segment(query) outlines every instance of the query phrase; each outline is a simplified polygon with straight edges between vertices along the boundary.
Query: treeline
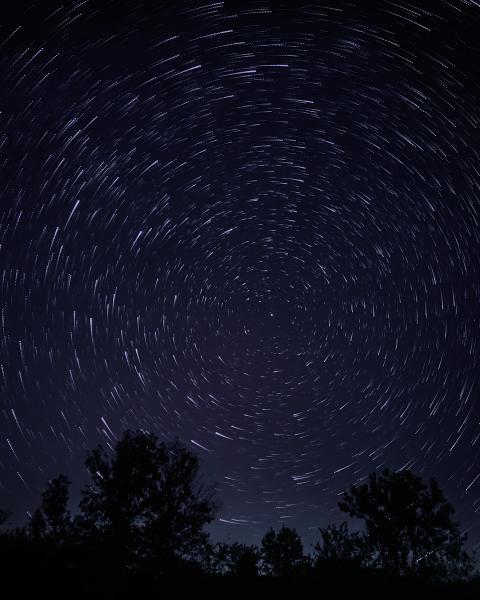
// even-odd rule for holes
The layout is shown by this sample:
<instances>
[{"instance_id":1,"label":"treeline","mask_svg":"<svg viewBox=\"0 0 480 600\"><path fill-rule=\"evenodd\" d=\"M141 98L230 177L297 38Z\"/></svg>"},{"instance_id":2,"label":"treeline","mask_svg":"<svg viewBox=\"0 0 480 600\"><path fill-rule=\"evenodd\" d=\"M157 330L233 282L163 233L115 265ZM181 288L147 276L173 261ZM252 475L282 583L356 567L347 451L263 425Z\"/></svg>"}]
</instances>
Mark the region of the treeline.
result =
<instances>
[{"instance_id":1,"label":"treeline","mask_svg":"<svg viewBox=\"0 0 480 600\"><path fill-rule=\"evenodd\" d=\"M354 485L344 493L339 507L347 516L363 523L362 531L349 531L347 522L319 529L318 543L307 553L296 529L284 527L266 532L259 546L240 544L213 543L206 530L219 511L215 490L200 481L198 458L177 442L166 444L150 433L126 431L117 443L114 452L109 454L100 446L90 452L85 460L91 482L82 490L78 510L72 515L68 509L70 481L63 475L51 480L43 491L40 504L23 527L8 528L9 512L0 510L0 561L3 584L29 585L34 589L47 586L70 596L82 596L101 591L114 595L155 591L167 579L180 583L194 580L218 583L248 582L258 585L297 585L352 586L363 583L376 586L415 585L416 589L443 591L455 589L456 596L479 593L478 580L474 572L474 557L465 550L466 538L453 518L454 511L434 479L426 482L409 471L373 473L363 485Z\"/></svg>"}]
</instances>

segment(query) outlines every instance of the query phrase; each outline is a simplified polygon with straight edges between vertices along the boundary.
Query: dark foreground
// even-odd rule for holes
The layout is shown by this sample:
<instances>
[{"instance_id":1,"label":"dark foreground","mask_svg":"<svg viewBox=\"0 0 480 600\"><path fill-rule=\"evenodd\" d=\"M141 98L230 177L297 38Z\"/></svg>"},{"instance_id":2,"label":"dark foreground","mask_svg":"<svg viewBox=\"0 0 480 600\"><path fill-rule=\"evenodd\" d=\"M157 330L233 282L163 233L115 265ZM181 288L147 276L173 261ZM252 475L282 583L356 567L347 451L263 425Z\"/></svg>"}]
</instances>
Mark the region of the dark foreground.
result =
<instances>
[{"instance_id":1,"label":"dark foreground","mask_svg":"<svg viewBox=\"0 0 480 600\"><path fill-rule=\"evenodd\" d=\"M43 565L41 569L24 568L19 565L12 570L11 565L7 572L2 568L2 585L0 592L2 598L63 598L86 599L92 598L119 599L141 599L172 598L195 595L217 597L251 594L254 598L273 597L332 599L339 598L376 598L380 599L401 598L408 600L415 598L432 599L438 598L467 599L480 599L480 577L467 582L437 583L415 579L410 580L391 577L377 573L371 574L366 573L352 577L349 573L340 573L330 577L279 578L268 576L260 576L253 578L197 574L188 571L174 576L155 578L148 576L119 574L106 572L88 573L60 573Z\"/></svg>"}]
</instances>

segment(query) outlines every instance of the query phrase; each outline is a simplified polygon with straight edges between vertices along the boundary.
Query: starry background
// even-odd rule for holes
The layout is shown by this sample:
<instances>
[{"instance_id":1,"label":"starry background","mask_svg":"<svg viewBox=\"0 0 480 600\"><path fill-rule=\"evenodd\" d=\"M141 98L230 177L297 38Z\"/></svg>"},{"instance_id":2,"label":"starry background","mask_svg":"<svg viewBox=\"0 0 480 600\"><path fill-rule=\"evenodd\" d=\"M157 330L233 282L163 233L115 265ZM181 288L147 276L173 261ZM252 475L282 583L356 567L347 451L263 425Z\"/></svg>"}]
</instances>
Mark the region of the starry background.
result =
<instances>
[{"instance_id":1,"label":"starry background","mask_svg":"<svg viewBox=\"0 0 480 600\"><path fill-rule=\"evenodd\" d=\"M12 507L21 519L38 504L39 491L48 478L65 471L74 481L73 498L87 477L83 464L87 449L99 442L110 447L125 428L144 428L170 441L175 435L200 456L205 479L216 482L224 506L212 530L217 538L256 542L268 526L296 526L307 543L316 539L316 528L342 518L335 505L345 487L386 466L438 478L474 545L480 541L480 270L479 3L475 1L207 2L88 1L59 3L35 0L0 11L0 485L1 505Z\"/></svg>"}]
</instances>

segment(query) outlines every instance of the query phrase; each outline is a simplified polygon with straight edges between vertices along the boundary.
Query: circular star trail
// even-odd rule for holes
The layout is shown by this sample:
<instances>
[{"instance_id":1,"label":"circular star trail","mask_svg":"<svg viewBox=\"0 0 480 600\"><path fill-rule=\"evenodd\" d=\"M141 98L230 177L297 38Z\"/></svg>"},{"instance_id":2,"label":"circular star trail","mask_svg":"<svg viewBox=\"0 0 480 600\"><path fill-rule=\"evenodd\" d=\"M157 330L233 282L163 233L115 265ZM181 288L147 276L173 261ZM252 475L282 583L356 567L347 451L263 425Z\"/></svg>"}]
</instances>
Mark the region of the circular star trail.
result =
<instances>
[{"instance_id":1,"label":"circular star trail","mask_svg":"<svg viewBox=\"0 0 480 600\"><path fill-rule=\"evenodd\" d=\"M202 458L205 477L217 482L223 506L216 534L255 540L268 526L289 522L303 533L340 517L335 506L341 490L386 466L438 477L475 542L480 535L475 523L480 507L480 274L479 45L480 8L476 1L284 3L254 2L86 2L69 3L34 2L1 15L0 210L1 399L0 484L5 503L31 511L47 478L64 471L79 484L86 480L82 463L86 450L99 441L110 446L125 428L144 428L168 439L177 436Z\"/></svg>"}]
</instances>

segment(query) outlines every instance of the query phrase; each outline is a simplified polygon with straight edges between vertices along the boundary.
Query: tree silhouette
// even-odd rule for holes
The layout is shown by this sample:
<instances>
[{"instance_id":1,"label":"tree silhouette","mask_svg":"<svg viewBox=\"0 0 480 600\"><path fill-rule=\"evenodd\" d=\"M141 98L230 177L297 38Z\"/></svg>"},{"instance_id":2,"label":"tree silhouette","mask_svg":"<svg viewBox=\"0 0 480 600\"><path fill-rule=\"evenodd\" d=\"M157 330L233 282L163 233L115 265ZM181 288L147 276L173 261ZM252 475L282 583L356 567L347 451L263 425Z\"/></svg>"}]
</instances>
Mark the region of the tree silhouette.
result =
<instances>
[{"instance_id":1,"label":"tree silhouette","mask_svg":"<svg viewBox=\"0 0 480 600\"><path fill-rule=\"evenodd\" d=\"M10 515L10 511L9 511L5 509L0 509L0 528L2 528L7 521Z\"/></svg>"},{"instance_id":2,"label":"tree silhouette","mask_svg":"<svg viewBox=\"0 0 480 600\"><path fill-rule=\"evenodd\" d=\"M38 540L47 539L56 544L61 544L67 541L71 533L72 524L69 511L67 507L69 496L69 490L70 482L66 476L61 475L56 478L52 479L42 493L42 500L40 508L35 510L30 520L28 531L33 540Z\"/></svg>"},{"instance_id":3,"label":"tree silhouette","mask_svg":"<svg viewBox=\"0 0 480 600\"><path fill-rule=\"evenodd\" d=\"M160 443L156 436L151 433L126 431L116 445L114 455L110 458L100 446L89 454L86 464L93 483L83 491L80 504L81 516L78 522L84 539L96 541L108 549L110 559L115 567L125 570L140 569L153 570L159 574L168 572L181 563L194 560L209 539L203 527L213 520L217 507L213 499L213 491L206 488L198 482L198 458L176 442L169 444Z\"/></svg>"},{"instance_id":4,"label":"tree silhouette","mask_svg":"<svg viewBox=\"0 0 480 600\"><path fill-rule=\"evenodd\" d=\"M31 553L29 570L38 570L44 574L48 571L59 572L72 564L75 543L73 526L68 506L70 482L66 476L61 475L49 481L46 487L42 492L40 507L34 511L25 529L17 534L17 545L21 540L22 535L28 545L28 549Z\"/></svg>"},{"instance_id":5,"label":"tree silhouette","mask_svg":"<svg viewBox=\"0 0 480 600\"><path fill-rule=\"evenodd\" d=\"M344 495L338 507L352 517L365 520L366 537L372 553L372 564L398 575L415 574L424 574L431 578L447 580L465 578L472 569L472 559L462 547L467 536L461 534L457 523L452 520L454 509L446 500L436 481L432 478L428 484L419 477L408 471L393 473L386 469L379 475L373 473L366 484L351 487Z\"/></svg>"},{"instance_id":6,"label":"tree silhouette","mask_svg":"<svg viewBox=\"0 0 480 600\"><path fill-rule=\"evenodd\" d=\"M258 565L260 557L257 546L243 544L235 542L231 544L221 543L217 544L215 551L213 560L214 564L214 572L221 575L231 575L239 578L248 579L258 576L259 572Z\"/></svg>"},{"instance_id":7,"label":"tree silhouette","mask_svg":"<svg viewBox=\"0 0 480 600\"><path fill-rule=\"evenodd\" d=\"M232 568L232 574L238 578L247 579L257 577L259 573L258 565L259 559L259 554L258 549L254 546L249 546L241 544L239 546L238 552L234 553Z\"/></svg>"},{"instance_id":8,"label":"tree silhouette","mask_svg":"<svg viewBox=\"0 0 480 600\"><path fill-rule=\"evenodd\" d=\"M335 525L330 525L325 528L320 528L321 540L315 546L314 565L315 569L331 574L346 571L358 571L360 568L368 566L369 560L369 553L368 542L363 534L357 532L353 533L348 533L347 523L343 522L339 526Z\"/></svg>"},{"instance_id":9,"label":"tree silhouette","mask_svg":"<svg viewBox=\"0 0 480 600\"><path fill-rule=\"evenodd\" d=\"M264 571L268 574L275 576L290 576L299 572L300 568L304 566L306 562L306 557L304 556L302 540L296 530L284 526L277 532L271 529L266 533L261 542L261 553Z\"/></svg>"},{"instance_id":10,"label":"tree silhouette","mask_svg":"<svg viewBox=\"0 0 480 600\"><path fill-rule=\"evenodd\" d=\"M313 560L305 556L301 538L296 530L284 526L276 531L270 529L263 537L260 548L240 543L211 543L204 527L213 520L217 507L212 490L199 483L197 458L177 442L166 444L150 433L126 431L109 454L99 446L89 453L85 462L92 481L82 492L79 512L72 520L68 507L70 481L63 475L51 480L42 493L40 505L26 525L9 530L5 525L9 512L0 509L0 560L4 585L26 581L32 587L30 595L37 593L40 581L51 588L52 583L70 595L77 593L83 598L93 594L111 597L153 597L166 578L175 577L176 585L188 579L234 584L249 580L264 590L292 584L296 588L321 581L326 590L330 585L333 593L341 587L371 585L391 590L393 574L401 589L438 596L443 589L453 597L477 597L480 580L463 581L472 571L472 559L462 547L465 539L452 519L453 509L433 479L428 483L408 471L370 475L367 484L352 486L338 506L352 517L363 520L365 525L363 532L349 532L346 523L319 528L321 539L316 545ZM260 571L268 577L258 577Z\"/></svg>"}]
</instances>

